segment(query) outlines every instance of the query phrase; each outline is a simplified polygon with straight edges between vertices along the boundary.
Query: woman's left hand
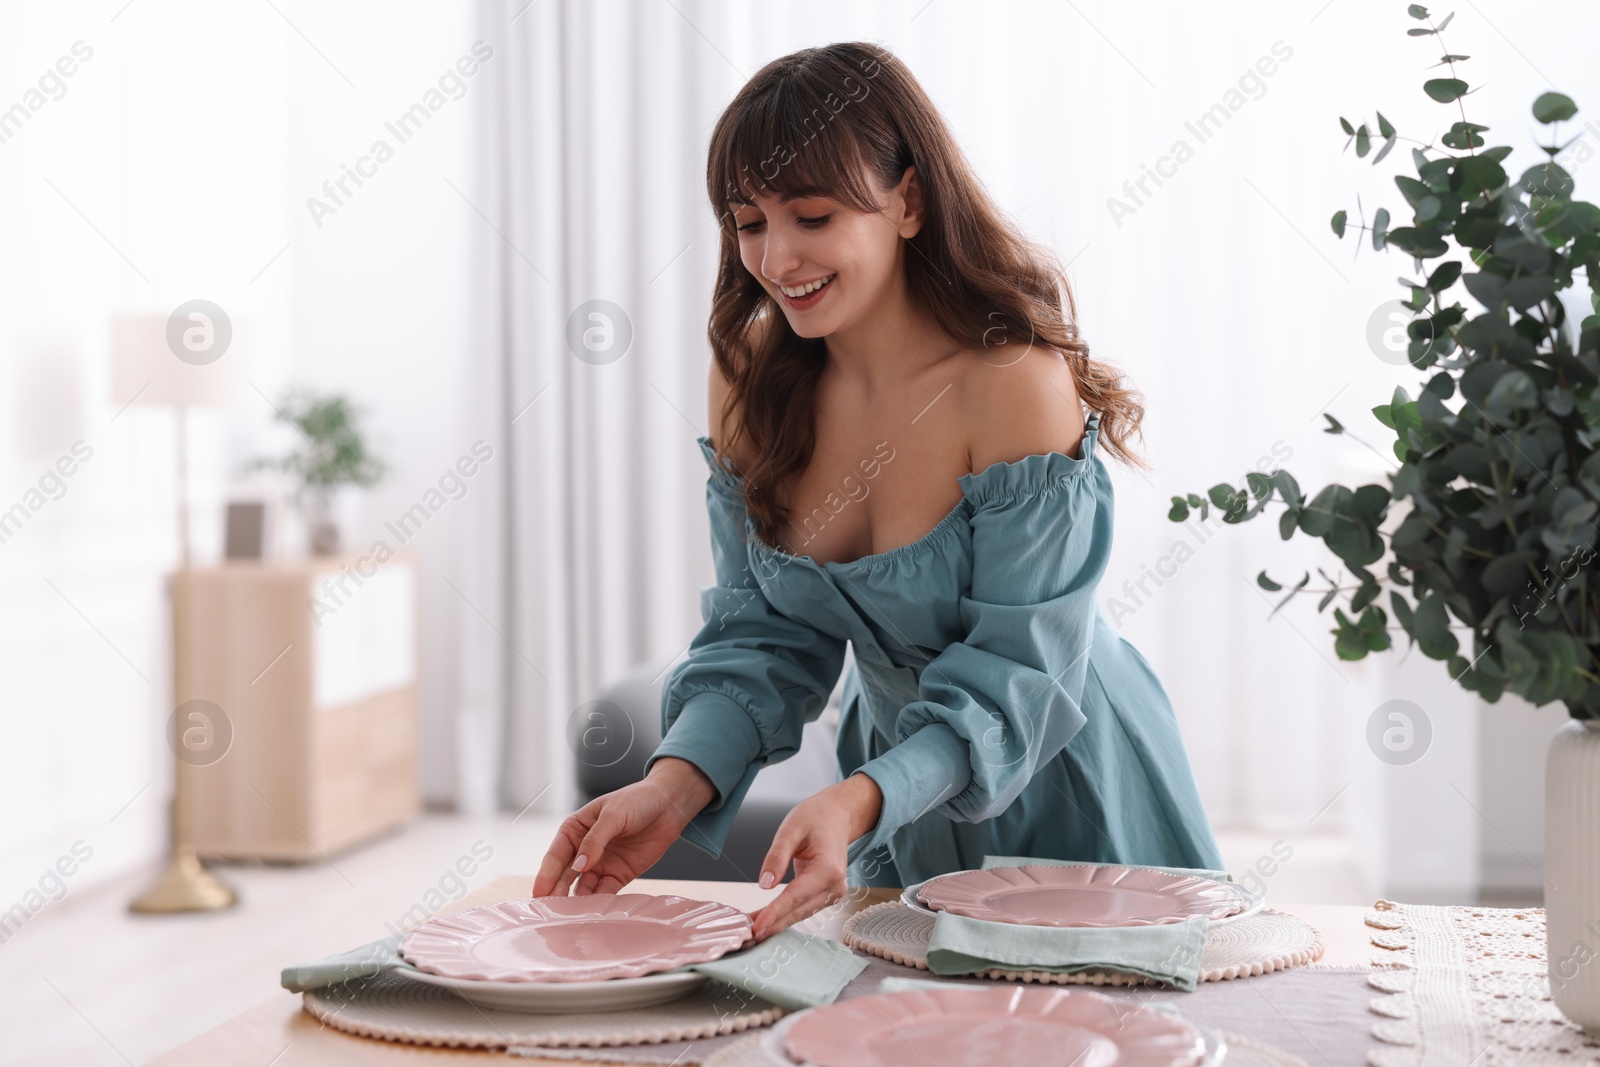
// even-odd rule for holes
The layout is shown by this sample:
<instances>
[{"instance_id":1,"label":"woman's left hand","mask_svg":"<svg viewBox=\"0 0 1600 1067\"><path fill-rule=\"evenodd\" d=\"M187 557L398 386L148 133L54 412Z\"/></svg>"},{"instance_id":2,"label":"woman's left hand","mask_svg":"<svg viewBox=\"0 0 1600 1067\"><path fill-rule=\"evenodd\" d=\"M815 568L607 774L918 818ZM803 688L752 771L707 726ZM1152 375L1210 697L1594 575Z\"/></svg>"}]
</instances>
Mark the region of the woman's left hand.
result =
<instances>
[{"instance_id":1,"label":"woman's left hand","mask_svg":"<svg viewBox=\"0 0 1600 1067\"><path fill-rule=\"evenodd\" d=\"M882 808L882 795L875 781L868 775L858 773L815 794L794 807L781 823L762 866L760 885L766 889L778 883L793 860L796 876L779 896L755 914L753 936L759 942L841 899L846 892L847 850L850 843L875 828Z\"/></svg>"}]
</instances>

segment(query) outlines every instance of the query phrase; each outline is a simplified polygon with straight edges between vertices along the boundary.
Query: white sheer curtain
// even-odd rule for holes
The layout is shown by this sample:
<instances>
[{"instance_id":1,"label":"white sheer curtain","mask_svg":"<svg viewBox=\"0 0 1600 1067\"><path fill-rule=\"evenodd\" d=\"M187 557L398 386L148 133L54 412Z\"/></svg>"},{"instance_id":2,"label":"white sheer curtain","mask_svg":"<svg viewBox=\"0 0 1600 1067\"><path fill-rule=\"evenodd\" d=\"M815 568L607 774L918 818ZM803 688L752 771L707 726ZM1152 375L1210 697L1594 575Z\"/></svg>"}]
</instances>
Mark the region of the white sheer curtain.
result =
<instances>
[{"instance_id":1,"label":"white sheer curtain","mask_svg":"<svg viewBox=\"0 0 1600 1067\"><path fill-rule=\"evenodd\" d=\"M1114 466L1119 498L1116 550L1101 599L1169 686L1213 820L1286 836L1346 835L1366 876L1448 887L1469 883L1478 852L1475 705L1451 688L1440 663L1391 655L1353 665L1334 659L1328 619L1301 603L1272 619L1252 577L1265 566L1281 579L1334 560L1308 541L1282 545L1268 522L1205 536L1166 521L1167 498L1285 461L1306 487L1382 480L1384 458L1321 430L1324 408L1371 441L1383 436L1367 409L1416 376L1379 360L1364 342L1367 319L1411 264L1335 240L1326 222L1335 209L1395 202L1389 175L1343 154L1336 118L1378 104L1397 125L1426 141L1442 119L1417 88L1437 49L1410 41L1401 8L1257 3L1212 10L1179 5L879 3L599 2L482 0L483 35L496 44L498 93L483 130L483 182L470 194L486 220L477 390L481 419L501 428L509 462L500 500L485 499L462 593L505 629L503 641L464 637L466 662L481 667L463 773L479 782L504 737L503 802L566 803L564 723L574 707L635 661L678 655L698 625L698 587L710 580L701 460L692 439L704 430L705 326L716 238L703 190L705 141L722 106L764 62L797 48L846 39L875 40L900 54L932 94L999 203L1070 264L1084 332L1097 356L1118 363L1146 393L1148 474ZM1473 82L1498 86L1482 107L1520 137L1525 106L1543 86L1480 13L1456 19L1450 49L1478 56ZM1381 702L1411 698L1432 716L1435 752L1413 768L1388 768L1367 751L1365 721ZM570 314L591 299L618 304L634 332L625 356L602 365L575 357L566 340Z\"/></svg>"}]
</instances>

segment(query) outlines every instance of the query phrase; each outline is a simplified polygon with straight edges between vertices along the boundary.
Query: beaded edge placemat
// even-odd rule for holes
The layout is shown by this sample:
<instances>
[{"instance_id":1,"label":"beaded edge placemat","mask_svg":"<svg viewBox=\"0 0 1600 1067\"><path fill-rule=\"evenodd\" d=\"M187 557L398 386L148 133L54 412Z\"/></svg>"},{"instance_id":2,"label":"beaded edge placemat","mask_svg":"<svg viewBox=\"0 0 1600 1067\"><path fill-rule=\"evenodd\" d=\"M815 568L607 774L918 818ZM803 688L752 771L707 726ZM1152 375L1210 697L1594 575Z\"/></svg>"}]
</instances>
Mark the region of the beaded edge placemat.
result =
<instances>
[{"instance_id":1,"label":"beaded edge placemat","mask_svg":"<svg viewBox=\"0 0 1600 1067\"><path fill-rule=\"evenodd\" d=\"M1320 932L1299 917L1268 908L1250 917L1210 928L1201 961L1199 981L1216 981L1251 976L1308 964L1321 956L1325 947ZM899 901L886 901L862 910L846 921L842 939L846 946L907 966L927 971L926 951L935 917L907 907ZM1112 971L1094 971L1069 974L1037 970L995 969L975 972L974 977L1060 984L1158 986L1162 983L1141 976Z\"/></svg>"},{"instance_id":2,"label":"beaded edge placemat","mask_svg":"<svg viewBox=\"0 0 1600 1067\"><path fill-rule=\"evenodd\" d=\"M327 987L303 993L303 1010L333 1028L356 1035L411 1044L445 1047L499 1049L512 1047L549 1048L606 1047L704 1039L770 1025L788 1012L782 1008L714 980L682 998L661 1004L616 1011L552 1014L521 1013L475 1006L449 990L385 973L364 982Z\"/></svg>"}]
</instances>

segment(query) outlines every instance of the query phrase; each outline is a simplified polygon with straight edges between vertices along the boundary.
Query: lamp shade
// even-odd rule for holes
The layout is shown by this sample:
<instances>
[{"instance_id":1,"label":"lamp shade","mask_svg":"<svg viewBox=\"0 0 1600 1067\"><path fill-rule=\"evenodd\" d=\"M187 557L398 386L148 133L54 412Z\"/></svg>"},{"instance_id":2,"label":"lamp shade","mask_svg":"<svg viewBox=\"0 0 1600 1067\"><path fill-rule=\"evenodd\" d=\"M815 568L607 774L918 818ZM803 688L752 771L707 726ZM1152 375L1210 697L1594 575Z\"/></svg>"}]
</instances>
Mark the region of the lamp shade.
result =
<instances>
[{"instance_id":1,"label":"lamp shade","mask_svg":"<svg viewBox=\"0 0 1600 1067\"><path fill-rule=\"evenodd\" d=\"M165 318L151 315L116 315L112 322L112 369L113 403L120 407L130 404L178 406L232 406L246 400L249 373L247 345L232 322L214 303L193 300Z\"/></svg>"}]
</instances>

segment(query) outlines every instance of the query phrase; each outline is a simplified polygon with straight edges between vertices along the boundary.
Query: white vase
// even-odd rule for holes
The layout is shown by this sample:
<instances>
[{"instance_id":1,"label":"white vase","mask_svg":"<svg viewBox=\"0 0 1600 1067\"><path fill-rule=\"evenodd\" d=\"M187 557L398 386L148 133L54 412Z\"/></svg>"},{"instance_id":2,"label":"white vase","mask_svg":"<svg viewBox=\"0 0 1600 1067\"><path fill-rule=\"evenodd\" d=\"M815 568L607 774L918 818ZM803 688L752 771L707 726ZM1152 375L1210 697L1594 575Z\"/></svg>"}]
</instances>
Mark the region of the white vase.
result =
<instances>
[{"instance_id":1,"label":"white vase","mask_svg":"<svg viewBox=\"0 0 1600 1067\"><path fill-rule=\"evenodd\" d=\"M1546 907L1549 980L1554 1001L1566 1017L1592 1034L1600 1035L1600 721L1574 720L1561 727L1551 742L1547 763L1545 814Z\"/></svg>"}]
</instances>

